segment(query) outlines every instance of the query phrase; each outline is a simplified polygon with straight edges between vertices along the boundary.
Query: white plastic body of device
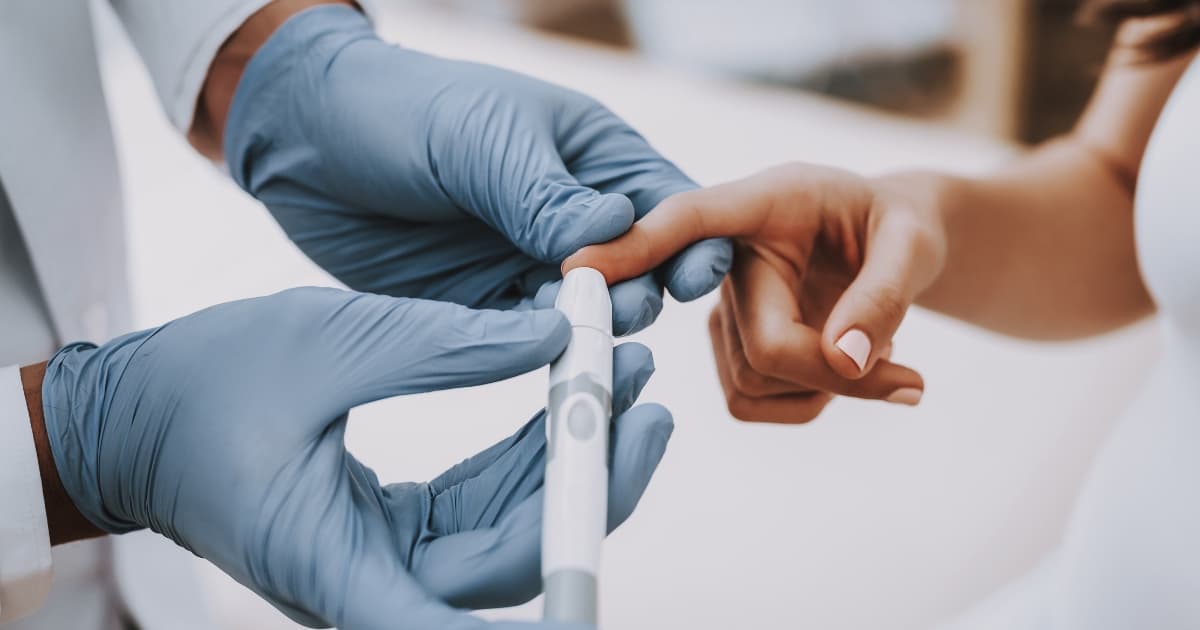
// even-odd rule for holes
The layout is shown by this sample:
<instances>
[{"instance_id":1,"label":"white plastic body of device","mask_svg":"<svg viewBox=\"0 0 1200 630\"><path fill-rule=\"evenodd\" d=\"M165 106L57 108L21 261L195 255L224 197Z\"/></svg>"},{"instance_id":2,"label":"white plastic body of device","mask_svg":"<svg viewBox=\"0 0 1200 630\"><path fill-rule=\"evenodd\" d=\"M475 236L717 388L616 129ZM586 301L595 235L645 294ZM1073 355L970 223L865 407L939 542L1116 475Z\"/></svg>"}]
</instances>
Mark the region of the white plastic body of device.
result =
<instances>
[{"instance_id":1,"label":"white plastic body of device","mask_svg":"<svg viewBox=\"0 0 1200 630\"><path fill-rule=\"evenodd\" d=\"M592 624L598 623L598 582L601 548L606 533L608 478L608 441L611 418L613 341L611 324L612 310L607 284L602 274L591 268L577 268L566 274L555 305L567 317L572 327L572 335L566 351L550 366L542 548L542 572L545 601L544 618L553 621Z\"/></svg>"}]
</instances>

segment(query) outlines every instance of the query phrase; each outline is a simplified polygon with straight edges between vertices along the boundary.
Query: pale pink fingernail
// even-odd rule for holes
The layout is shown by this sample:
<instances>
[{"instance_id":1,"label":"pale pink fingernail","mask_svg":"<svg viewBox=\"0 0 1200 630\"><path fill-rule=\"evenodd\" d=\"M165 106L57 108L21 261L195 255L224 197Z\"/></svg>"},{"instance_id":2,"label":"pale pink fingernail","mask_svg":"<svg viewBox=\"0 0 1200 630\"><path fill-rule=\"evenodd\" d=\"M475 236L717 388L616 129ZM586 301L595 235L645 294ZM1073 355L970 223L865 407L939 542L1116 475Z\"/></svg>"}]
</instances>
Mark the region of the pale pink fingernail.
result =
<instances>
[{"instance_id":1,"label":"pale pink fingernail","mask_svg":"<svg viewBox=\"0 0 1200 630\"><path fill-rule=\"evenodd\" d=\"M887 402L912 406L916 406L920 401L924 392L920 389L909 387L904 387L896 390L886 397Z\"/></svg>"},{"instance_id":2,"label":"pale pink fingernail","mask_svg":"<svg viewBox=\"0 0 1200 630\"><path fill-rule=\"evenodd\" d=\"M865 369L871 350L871 342L865 333L858 329L851 329L843 334L837 341L835 345L851 359L858 367L860 371Z\"/></svg>"}]
</instances>

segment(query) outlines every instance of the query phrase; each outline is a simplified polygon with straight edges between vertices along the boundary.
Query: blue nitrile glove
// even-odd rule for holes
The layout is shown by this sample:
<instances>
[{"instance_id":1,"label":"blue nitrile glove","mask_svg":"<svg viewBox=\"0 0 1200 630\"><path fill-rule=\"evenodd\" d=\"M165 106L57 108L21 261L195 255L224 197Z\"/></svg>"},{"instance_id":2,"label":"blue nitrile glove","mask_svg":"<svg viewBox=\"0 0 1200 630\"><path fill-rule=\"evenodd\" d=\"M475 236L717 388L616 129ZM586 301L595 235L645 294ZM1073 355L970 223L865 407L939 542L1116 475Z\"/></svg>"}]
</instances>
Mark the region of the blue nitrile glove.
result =
<instances>
[{"instance_id":1,"label":"blue nitrile glove","mask_svg":"<svg viewBox=\"0 0 1200 630\"><path fill-rule=\"evenodd\" d=\"M126 335L100 347L82 343L65 347L50 361L43 384L45 423L61 482L83 516L106 531L117 533L148 527L209 560L302 624L355 630L456 629L493 627L453 607L492 607L525 602L539 592L541 492L545 440L541 412L516 435L457 466L431 483L404 483L381 487L374 473L346 451L343 439L349 408L390 396L480 384L516 375L546 364L566 347L570 327L557 311L473 311L455 304L310 288L217 306L151 330ZM610 525L614 527L630 515L662 455L672 429L670 413L655 404L628 409L654 368L647 348L628 343L615 351L614 407L619 413L612 432ZM396 444L397 457L421 444ZM452 418L411 418L415 421L453 422ZM504 628L561 626L498 624Z\"/></svg>"},{"instance_id":2,"label":"blue nitrile glove","mask_svg":"<svg viewBox=\"0 0 1200 630\"><path fill-rule=\"evenodd\" d=\"M398 296L433 298L478 307L551 306L558 286L538 293L543 284L560 278L558 264L580 247L613 239L669 195L696 185L610 110L583 94L494 67L439 58L380 41L363 15L346 6L326 6L303 11L281 26L252 58L238 85L224 132L225 155L235 181L267 206L290 237L309 257L353 289ZM614 330L621 335L649 325L661 309L663 284L680 300L691 300L717 287L731 263L731 247L724 239L695 244L655 274L613 288Z\"/></svg>"}]
</instances>

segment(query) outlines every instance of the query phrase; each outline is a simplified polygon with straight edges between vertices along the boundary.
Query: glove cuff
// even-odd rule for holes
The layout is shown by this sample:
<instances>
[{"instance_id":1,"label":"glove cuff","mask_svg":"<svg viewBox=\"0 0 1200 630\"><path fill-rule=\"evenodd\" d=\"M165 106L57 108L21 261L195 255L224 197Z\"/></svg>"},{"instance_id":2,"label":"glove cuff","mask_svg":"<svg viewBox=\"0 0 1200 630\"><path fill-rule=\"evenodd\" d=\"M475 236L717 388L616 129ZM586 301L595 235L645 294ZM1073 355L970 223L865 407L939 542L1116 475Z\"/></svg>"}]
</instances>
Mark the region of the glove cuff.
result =
<instances>
[{"instance_id":1,"label":"glove cuff","mask_svg":"<svg viewBox=\"0 0 1200 630\"><path fill-rule=\"evenodd\" d=\"M276 125L301 102L319 98L319 94L297 93L292 87L320 85L306 76L297 76L297 69L308 66L314 55L326 58L353 41L376 37L370 21L363 13L345 5L322 5L302 11L289 18L273 33L248 62L236 88L225 126L223 142L226 162L233 178L241 188L253 194L259 183L254 181L253 169L257 158L271 146L274 140L269 130Z\"/></svg>"},{"instance_id":2,"label":"glove cuff","mask_svg":"<svg viewBox=\"0 0 1200 630\"><path fill-rule=\"evenodd\" d=\"M114 535L142 529L139 525L111 513L105 506L99 464L99 453L104 422L103 411L108 397L105 386L108 379L119 379L120 373L112 374L97 350L97 346L90 343L73 343L59 350L48 363L42 389L44 422L55 464L62 486L81 515L98 528Z\"/></svg>"}]
</instances>

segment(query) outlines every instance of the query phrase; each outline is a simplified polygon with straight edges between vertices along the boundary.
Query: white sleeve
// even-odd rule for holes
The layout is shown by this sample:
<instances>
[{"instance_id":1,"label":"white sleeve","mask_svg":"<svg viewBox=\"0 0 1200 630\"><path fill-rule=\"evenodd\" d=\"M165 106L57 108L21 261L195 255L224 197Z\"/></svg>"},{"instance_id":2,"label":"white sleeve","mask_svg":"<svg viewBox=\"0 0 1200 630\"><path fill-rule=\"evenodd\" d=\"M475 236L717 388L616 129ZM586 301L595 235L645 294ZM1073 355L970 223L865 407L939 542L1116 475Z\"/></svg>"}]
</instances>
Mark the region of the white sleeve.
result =
<instances>
[{"instance_id":1,"label":"white sleeve","mask_svg":"<svg viewBox=\"0 0 1200 630\"><path fill-rule=\"evenodd\" d=\"M158 94L171 121L179 130L186 132L191 126L199 94L212 62L222 44L252 15L272 0L111 0L112 5L121 19L148 69ZM359 5L371 16L373 2L359 1Z\"/></svg>"},{"instance_id":2,"label":"white sleeve","mask_svg":"<svg viewBox=\"0 0 1200 630\"><path fill-rule=\"evenodd\" d=\"M0 602L0 625L31 613L41 605L49 590L51 579L51 550L40 475L30 422L18 367L0 367L0 507Z\"/></svg>"}]
</instances>

